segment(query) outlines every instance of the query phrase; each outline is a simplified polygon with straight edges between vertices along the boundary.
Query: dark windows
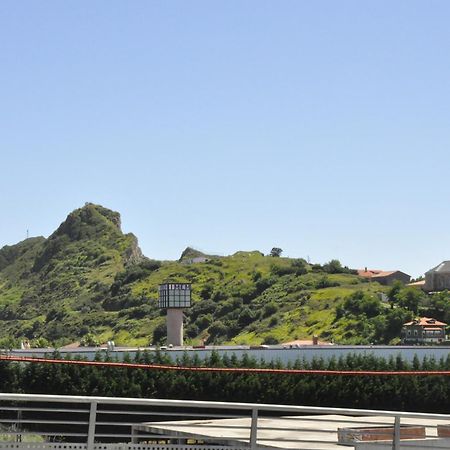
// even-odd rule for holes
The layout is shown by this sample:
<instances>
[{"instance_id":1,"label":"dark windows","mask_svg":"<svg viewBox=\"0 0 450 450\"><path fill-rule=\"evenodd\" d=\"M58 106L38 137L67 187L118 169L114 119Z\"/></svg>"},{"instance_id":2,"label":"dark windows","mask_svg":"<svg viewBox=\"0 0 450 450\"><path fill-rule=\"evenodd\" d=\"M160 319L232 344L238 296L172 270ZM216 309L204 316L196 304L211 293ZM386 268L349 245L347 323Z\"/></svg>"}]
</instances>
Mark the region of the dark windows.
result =
<instances>
[{"instance_id":1,"label":"dark windows","mask_svg":"<svg viewBox=\"0 0 450 450\"><path fill-rule=\"evenodd\" d=\"M159 286L159 308L187 308L191 306L191 285L186 283L167 283Z\"/></svg>"}]
</instances>

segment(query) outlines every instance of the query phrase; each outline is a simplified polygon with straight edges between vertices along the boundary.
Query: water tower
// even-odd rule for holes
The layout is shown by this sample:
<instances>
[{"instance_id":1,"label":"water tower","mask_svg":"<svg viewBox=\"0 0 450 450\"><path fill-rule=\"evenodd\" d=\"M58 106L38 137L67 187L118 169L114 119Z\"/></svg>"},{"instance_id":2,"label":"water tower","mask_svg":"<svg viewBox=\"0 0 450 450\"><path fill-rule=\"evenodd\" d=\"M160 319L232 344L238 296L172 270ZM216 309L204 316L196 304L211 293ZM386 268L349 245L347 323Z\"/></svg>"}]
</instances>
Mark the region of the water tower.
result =
<instances>
[{"instance_id":1,"label":"water tower","mask_svg":"<svg viewBox=\"0 0 450 450\"><path fill-rule=\"evenodd\" d=\"M166 283L159 285L159 301L158 306L161 308L167 309L167 316L166 320L167 326L167 344L175 346L183 346L183 309L191 307L191 283Z\"/></svg>"}]
</instances>

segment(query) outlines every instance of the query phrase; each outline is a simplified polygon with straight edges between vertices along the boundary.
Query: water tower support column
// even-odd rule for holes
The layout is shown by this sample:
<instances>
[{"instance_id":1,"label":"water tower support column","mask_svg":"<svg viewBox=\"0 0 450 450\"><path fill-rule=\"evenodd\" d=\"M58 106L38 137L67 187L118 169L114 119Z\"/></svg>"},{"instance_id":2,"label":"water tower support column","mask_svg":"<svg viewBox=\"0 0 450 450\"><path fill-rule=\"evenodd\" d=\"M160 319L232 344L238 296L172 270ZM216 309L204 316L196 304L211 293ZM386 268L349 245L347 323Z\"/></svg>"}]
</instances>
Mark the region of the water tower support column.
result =
<instances>
[{"instance_id":1,"label":"water tower support column","mask_svg":"<svg viewBox=\"0 0 450 450\"><path fill-rule=\"evenodd\" d=\"M178 347L183 345L183 313L185 309L191 307L191 283L169 283L171 282L159 285L159 297L158 304L159 308L166 309L167 313L166 321L167 327L167 344Z\"/></svg>"},{"instance_id":2,"label":"water tower support column","mask_svg":"<svg viewBox=\"0 0 450 450\"><path fill-rule=\"evenodd\" d=\"M183 309L179 309L169 308L167 311L167 344L175 346L183 346Z\"/></svg>"}]
</instances>

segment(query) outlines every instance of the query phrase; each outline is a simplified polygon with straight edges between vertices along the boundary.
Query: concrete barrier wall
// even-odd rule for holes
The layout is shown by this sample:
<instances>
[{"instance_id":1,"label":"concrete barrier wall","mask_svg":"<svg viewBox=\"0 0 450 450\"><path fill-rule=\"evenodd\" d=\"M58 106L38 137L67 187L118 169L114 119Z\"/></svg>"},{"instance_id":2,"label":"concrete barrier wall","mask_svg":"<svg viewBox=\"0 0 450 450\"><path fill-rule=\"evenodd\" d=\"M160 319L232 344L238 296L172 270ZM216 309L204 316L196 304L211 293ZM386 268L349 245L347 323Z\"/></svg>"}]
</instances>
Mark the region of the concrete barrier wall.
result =
<instances>
[{"instance_id":1,"label":"concrete barrier wall","mask_svg":"<svg viewBox=\"0 0 450 450\"><path fill-rule=\"evenodd\" d=\"M230 356L234 354L239 360L245 354L258 360L273 361L279 361L285 364L289 362L294 363L297 359L309 361L318 358L327 359L345 357L350 354L356 355L373 356L386 359L400 357L406 361L412 362L416 354L420 360L433 357L437 360L450 356L450 347L446 346L348 346L329 345L325 346L314 346L310 345L297 348L270 347L266 349L251 349L240 346L232 347L209 347L204 349L176 348L163 350L174 361L181 358L185 352L189 355L197 354L200 360L210 356L213 351ZM61 349L57 350L63 355L82 356L92 361L97 352L106 352L106 349L94 348L80 348L71 350ZM27 350L13 350L6 353L17 356L42 356L53 353L54 349L29 349ZM117 348L108 354L121 360L127 353L132 359L138 350L137 348ZM151 352L157 351L153 348L147 348Z\"/></svg>"}]
</instances>

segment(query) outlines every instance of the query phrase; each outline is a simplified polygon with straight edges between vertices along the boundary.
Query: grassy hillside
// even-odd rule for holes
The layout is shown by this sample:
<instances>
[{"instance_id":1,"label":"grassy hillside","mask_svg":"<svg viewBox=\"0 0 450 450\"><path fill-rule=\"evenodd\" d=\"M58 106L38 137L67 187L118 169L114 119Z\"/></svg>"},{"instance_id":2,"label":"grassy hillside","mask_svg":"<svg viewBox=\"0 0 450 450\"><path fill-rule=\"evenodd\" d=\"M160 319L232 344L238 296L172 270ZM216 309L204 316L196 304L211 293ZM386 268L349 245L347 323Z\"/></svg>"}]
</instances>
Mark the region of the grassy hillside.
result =
<instances>
[{"instance_id":1,"label":"grassy hillside","mask_svg":"<svg viewBox=\"0 0 450 450\"><path fill-rule=\"evenodd\" d=\"M30 339L42 337L51 341L68 340L87 333L89 329L89 321L101 311L102 290L108 290L118 272L123 271L127 264L138 263L142 258L135 236L131 234L124 235L120 229L120 215L96 205L88 204L72 213L47 240L41 237L28 239L16 245L4 247L0 251L0 319L2 323L0 337L26 337Z\"/></svg>"},{"instance_id":2,"label":"grassy hillside","mask_svg":"<svg viewBox=\"0 0 450 450\"><path fill-rule=\"evenodd\" d=\"M375 283L367 283L335 260L323 266L307 264L305 260L266 256L257 251L236 253L226 257L209 256L206 262L187 264L191 257L206 256L190 248L186 249L179 261L160 262L148 259L141 254L134 235L121 233L119 214L97 205L87 204L82 208L73 211L48 239L41 237L28 239L16 245L2 248L0 254L0 343L11 345L10 340L29 339L41 344L47 341L60 345L79 340L104 342L113 338L117 344L144 345L165 341L165 313L157 308L157 285L168 281L193 283L193 307L186 312L185 334L188 343L272 343L312 337L315 333L323 340L347 343L386 342L399 332L398 324L408 316L407 310L393 310L379 301L378 293L387 289Z\"/></svg>"}]
</instances>

